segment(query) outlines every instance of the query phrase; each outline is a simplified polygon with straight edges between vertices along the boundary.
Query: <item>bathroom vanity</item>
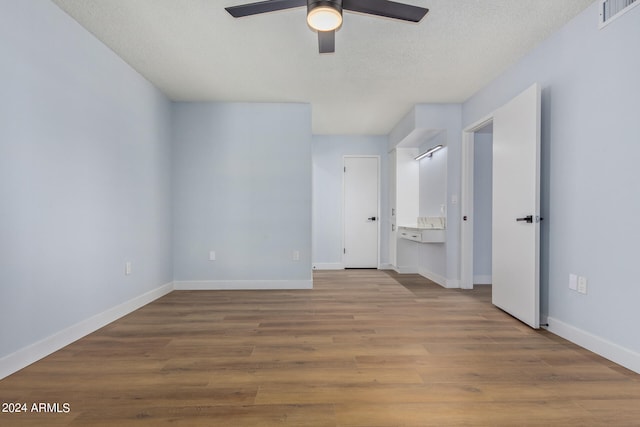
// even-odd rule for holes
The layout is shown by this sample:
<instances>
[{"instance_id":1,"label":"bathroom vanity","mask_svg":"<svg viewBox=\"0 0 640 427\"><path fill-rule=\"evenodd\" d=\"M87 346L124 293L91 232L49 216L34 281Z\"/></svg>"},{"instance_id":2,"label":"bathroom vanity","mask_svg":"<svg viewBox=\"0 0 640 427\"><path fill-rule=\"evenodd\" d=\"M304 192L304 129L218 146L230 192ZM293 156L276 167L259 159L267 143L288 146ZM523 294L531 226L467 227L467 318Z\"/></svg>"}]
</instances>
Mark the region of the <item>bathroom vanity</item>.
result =
<instances>
[{"instance_id":1,"label":"bathroom vanity","mask_svg":"<svg viewBox=\"0 0 640 427\"><path fill-rule=\"evenodd\" d=\"M417 224L405 225L400 225L398 228L398 237L401 238L421 243L445 243L445 217L418 217L416 223Z\"/></svg>"}]
</instances>

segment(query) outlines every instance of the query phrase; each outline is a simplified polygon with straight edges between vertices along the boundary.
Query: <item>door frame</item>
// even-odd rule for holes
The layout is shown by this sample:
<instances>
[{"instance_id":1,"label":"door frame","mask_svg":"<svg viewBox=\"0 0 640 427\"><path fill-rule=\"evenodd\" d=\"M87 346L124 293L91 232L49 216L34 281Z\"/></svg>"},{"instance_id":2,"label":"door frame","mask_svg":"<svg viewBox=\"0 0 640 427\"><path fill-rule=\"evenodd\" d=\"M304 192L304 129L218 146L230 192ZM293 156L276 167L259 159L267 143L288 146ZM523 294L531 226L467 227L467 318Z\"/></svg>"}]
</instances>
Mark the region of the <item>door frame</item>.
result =
<instances>
[{"instance_id":1,"label":"door frame","mask_svg":"<svg viewBox=\"0 0 640 427\"><path fill-rule=\"evenodd\" d=\"M473 270L474 260L473 256L474 240L474 140L475 132L493 122L494 112L475 122L463 130L462 135L462 140L461 155L462 159L461 195L460 200L461 204L460 229L460 288L465 289L474 289ZM468 220L463 220L466 215Z\"/></svg>"},{"instance_id":2,"label":"door frame","mask_svg":"<svg viewBox=\"0 0 640 427\"><path fill-rule=\"evenodd\" d=\"M376 215L377 221L377 233L376 256L376 268L380 270L380 253L381 231L381 224L382 222L380 217L381 207L381 162L380 155L342 155L342 167L344 172L345 168L345 159L350 158L375 158L377 161L377 188L376 192L377 196L377 210ZM345 248L345 217L345 173L343 172L342 177L341 215L341 242L342 248ZM341 256L341 261L343 268L347 268L345 262L345 255L344 250Z\"/></svg>"}]
</instances>

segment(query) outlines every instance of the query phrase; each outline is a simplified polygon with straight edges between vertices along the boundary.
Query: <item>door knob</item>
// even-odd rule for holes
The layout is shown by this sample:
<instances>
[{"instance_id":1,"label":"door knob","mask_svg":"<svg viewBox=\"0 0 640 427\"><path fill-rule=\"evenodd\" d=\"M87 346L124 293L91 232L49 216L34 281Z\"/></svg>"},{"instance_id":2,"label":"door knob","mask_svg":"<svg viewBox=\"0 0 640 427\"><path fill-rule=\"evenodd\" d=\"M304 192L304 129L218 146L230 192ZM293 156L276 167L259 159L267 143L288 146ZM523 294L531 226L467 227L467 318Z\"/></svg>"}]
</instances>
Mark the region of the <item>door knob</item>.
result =
<instances>
[{"instance_id":1,"label":"door knob","mask_svg":"<svg viewBox=\"0 0 640 427\"><path fill-rule=\"evenodd\" d=\"M369 222L370 221L376 221L376 217L374 216L367 218Z\"/></svg>"},{"instance_id":2,"label":"door knob","mask_svg":"<svg viewBox=\"0 0 640 427\"><path fill-rule=\"evenodd\" d=\"M528 216L520 218L518 218L515 220L519 222L522 221L529 223L533 223L533 217L532 215L528 215Z\"/></svg>"}]
</instances>

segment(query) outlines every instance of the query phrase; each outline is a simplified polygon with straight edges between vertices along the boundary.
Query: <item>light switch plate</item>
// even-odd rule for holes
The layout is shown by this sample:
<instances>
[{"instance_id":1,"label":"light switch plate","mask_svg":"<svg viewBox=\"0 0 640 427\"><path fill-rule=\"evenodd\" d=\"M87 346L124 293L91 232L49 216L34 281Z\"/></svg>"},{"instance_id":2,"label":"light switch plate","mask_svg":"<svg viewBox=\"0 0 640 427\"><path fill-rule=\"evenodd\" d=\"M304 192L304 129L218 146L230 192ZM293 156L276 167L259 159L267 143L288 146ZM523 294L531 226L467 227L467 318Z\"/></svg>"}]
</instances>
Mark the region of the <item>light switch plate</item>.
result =
<instances>
[{"instance_id":1,"label":"light switch plate","mask_svg":"<svg viewBox=\"0 0 640 427\"><path fill-rule=\"evenodd\" d=\"M579 293L583 294L587 294L587 278L585 277L580 276L579 278L578 276L578 285L577 289Z\"/></svg>"},{"instance_id":2,"label":"light switch plate","mask_svg":"<svg viewBox=\"0 0 640 427\"><path fill-rule=\"evenodd\" d=\"M578 283L578 276L575 274L570 274L569 277L569 289L576 291L577 291Z\"/></svg>"}]
</instances>

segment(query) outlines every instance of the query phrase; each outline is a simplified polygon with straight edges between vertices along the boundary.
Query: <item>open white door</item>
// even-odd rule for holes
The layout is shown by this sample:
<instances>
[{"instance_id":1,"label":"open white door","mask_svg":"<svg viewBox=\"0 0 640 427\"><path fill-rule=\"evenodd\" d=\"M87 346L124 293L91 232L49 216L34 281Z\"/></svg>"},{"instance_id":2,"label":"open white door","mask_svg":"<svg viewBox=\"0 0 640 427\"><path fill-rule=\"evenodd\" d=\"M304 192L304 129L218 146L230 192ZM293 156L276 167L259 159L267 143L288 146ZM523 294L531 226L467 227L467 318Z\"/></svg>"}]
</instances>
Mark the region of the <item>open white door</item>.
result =
<instances>
[{"instance_id":1,"label":"open white door","mask_svg":"<svg viewBox=\"0 0 640 427\"><path fill-rule=\"evenodd\" d=\"M348 157L344 156L344 163L343 203L344 233L343 265L347 268L378 268L378 216L379 204L378 200L379 186L379 157Z\"/></svg>"},{"instance_id":2,"label":"open white door","mask_svg":"<svg viewBox=\"0 0 640 427\"><path fill-rule=\"evenodd\" d=\"M495 112L493 116L494 133L493 140L493 228L492 271L493 281L492 298L493 304L532 327L539 328L539 286L540 208L540 131L541 95L539 85L535 84Z\"/></svg>"}]
</instances>

